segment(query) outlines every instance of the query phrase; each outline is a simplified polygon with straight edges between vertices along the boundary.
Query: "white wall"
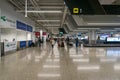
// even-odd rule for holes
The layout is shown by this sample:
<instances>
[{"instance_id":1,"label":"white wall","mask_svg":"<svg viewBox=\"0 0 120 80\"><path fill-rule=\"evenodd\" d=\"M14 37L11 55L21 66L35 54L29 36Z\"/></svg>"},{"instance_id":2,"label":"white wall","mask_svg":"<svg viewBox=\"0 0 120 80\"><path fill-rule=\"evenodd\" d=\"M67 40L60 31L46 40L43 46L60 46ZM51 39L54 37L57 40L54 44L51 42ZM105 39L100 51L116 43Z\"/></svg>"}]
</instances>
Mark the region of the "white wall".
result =
<instances>
[{"instance_id":1,"label":"white wall","mask_svg":"<svg viewBox=\"0 0 120 80\"><path fill-rule=\"evenodd\" d=\"M27 40L32 40L32 34L33 33L27 32Z\"/></svg>"},{"instance_id":2,"label":"white wall","mask_svg":"<svg viewBox=\"0 0 120 80\"><path fill-rule=\"evenodd\" d=\"M26 18L25 19L24 14L15 12L15 10L13 6L8 2L10 0L0 0L0 8L1 12L0 16L6 16L6 18L12 20L13 22L17 22L15 21L18 20L33 27L33 30L35 30L35 22L33 22L30 18ZM2 39L1 40L5 39L5 38L9 40L10 42L13 38L14 36L17 41L22 41L27 40L27 34L26 31L18 30L17 29L17 33L15 36L14 32L15 28L14 30L8 29L8 26L11 27L15 27L16 25L16 23L12 23L12 25L6 25L9 23L7 22L0 22L6 24L3 26L2 27L6 27L7 28L3 30L1 36ZM31 37L28 38L29 40L30 38ZM17 38L16 37L17 34ZM1 29L1 26L0 27Z\"/></svg>"},{"instance_id":3,"label":"white wall","mask_svg":"<svg viewBox=\"0 0 120 80\"><path fill-rule=\"evenodd\" d=\"M35 24L30 18L26 18L25 19L24 14L15 12L15 10L12 5L7 1L9 0L0 0L0 3L1 15L7 16L9 18L15 21L18 20L32 26L33 28L35 25Z\"/></svg>"},{"instance_id":4,"label":"white wall","mask_svg":"<svg viewBox=\"0 0 120 80\"><path fill-rule=\"evenodd\" d=\"M16 29L12 28L1 28L1 42L4 42L5 40L5 39L9 41L10 42L14 40L12 39L16 39Z\"/></svg>"},{"instance_id":5,"label":"white wall","mask_svg":"<svg viewBox=\"0 0 120 80\"><path fill-rule=\"evenodd\" d=\"M17 30L17 41L26 41L27 39L27 35L26 31L21 30Z\"/></svg>"}]
</instances>

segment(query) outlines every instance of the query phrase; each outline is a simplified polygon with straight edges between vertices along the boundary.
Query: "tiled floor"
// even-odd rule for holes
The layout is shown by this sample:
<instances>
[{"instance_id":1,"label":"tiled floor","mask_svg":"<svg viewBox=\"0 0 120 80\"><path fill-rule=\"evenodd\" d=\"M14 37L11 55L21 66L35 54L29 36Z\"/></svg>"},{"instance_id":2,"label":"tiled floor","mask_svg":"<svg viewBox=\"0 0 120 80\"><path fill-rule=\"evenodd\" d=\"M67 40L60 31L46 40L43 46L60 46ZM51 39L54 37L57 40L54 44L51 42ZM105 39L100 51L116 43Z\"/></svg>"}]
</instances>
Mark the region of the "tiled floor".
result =
<instances>
[{"instance_id":1,"label":"tiled floor","mask_svg":"<svg viewBox=\"0 0 120 80\"><path fill-rule=\"evenodd\" d=\"M79 47L77 50L75 47L71 47L59 48L56 46L54 47L53 51L51 51L50 46L45 44L44 45L44 46L40 48L39 47L35 48L30 48L22 50L12 54L6 56L1 58L0 63L0 80L120 80L120 48L89 48Z\"/></svg>"}]
</instances>

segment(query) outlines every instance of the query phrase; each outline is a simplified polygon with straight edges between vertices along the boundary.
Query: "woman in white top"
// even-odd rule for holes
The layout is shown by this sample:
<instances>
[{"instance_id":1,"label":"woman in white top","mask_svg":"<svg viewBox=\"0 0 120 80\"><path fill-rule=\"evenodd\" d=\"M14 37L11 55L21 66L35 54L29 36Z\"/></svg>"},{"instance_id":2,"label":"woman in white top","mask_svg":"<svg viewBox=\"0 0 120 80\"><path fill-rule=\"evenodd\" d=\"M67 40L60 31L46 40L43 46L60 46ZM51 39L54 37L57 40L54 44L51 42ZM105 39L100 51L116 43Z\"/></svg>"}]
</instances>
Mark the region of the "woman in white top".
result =
<instances>
[{"instance_id":1,"label":"woman in white top","mask_svg":"<svg viewBox=\"0 0 120 80\"><path fill-rule=\"evenodd\" d=\"M53 38L51 39L52 49L54 48L54 44L55 42Z\"/></svg>"}]
</instances>

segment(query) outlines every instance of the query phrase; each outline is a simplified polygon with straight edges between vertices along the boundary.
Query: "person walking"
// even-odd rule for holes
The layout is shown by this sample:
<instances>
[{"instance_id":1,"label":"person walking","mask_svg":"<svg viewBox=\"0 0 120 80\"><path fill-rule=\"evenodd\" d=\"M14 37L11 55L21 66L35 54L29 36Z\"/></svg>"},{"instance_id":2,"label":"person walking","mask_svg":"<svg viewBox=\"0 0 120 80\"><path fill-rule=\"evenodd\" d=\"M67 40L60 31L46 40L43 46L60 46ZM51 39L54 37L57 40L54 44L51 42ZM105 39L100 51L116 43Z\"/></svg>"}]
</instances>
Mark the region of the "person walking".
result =
<instances>
[{"instance_id":1,"label":"person walking","mask_svg":"<svg viewBox=\"0 0 120 80\"><path fill-rule=\"evenodd\" d=\"M59 38L57 39L58 47L60 47L60 39Z\"/></svg>"},{"instance_id":2,"label":"person walking","mask_svg":"<svg viewBox=\"0 0 120 80\"><path fill-rule=\"evenodd\" d=\"M51 38L51 40L52 50L54 47L54 42L55 44L54 38Z\"/></svg>"},{"instance_id":3,"label":"person walking","mask_svg":"<svg viewBox=\"0 0 120 80\"><path fill-rule=\"evenodd\" d=\"M62 38L61 41L61 47L64 47L64 38Z\"/></svg>"},{"instance_id":4,"label":"person walking","mask_svg":"<svg viewBox=\"0 0 120 80\"><path fill-rule=\"evenodd\" d=\"M75 39L76 49L78 46L79 42L78 38Z\"/></svg>"},{"instance_id":5,"label":"person walking","mask_svg":"<svg viewBox=\"0 0 120 80\"><path fill-rule=\"evenodd\" d=\"M67 37L66 42L67 40L67 45L69 45L69 40L70 42L69 37Z\"/></svg>"},{"instance_id":6,"label":"person walking","mask_svg":"<svg viewBox=\"0 0 120 80\"><path fill-rule=\"evenodd\" d=\"M41 45L41 40L39 36L38 41L39 48Z\"/></svg>"}]
</instances>

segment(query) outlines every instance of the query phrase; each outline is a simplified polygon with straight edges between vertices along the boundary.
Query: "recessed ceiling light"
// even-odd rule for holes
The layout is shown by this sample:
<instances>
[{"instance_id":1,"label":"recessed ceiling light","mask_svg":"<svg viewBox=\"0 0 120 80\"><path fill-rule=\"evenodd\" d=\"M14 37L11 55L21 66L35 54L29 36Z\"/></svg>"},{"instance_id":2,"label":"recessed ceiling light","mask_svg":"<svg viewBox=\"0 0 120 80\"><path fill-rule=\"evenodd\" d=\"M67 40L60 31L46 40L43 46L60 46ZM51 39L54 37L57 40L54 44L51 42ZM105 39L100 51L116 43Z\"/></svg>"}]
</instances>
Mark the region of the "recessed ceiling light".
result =
<instances>
[{"instance_id":1,"label":"recessed ceiling light","mask_svg":"<svg viewBox=\"0 0 120 80\"><path fill-rule=\"evenodd\" d=\"M36 11L32 10L34 11L27 11L27 13L62 13L62 11L58 10L50 11L46 10L40 11Z\"/></svg>"},{"instance_id":2,"label":"recessed ceiling light","mask_svg":"<svg viewBox=\"0 0 120 80\"><path fill-rule=\"evenodd\" d=\"M60 20L37 20L37 22L60 22Z\"/></svg>"}]
</instances>

